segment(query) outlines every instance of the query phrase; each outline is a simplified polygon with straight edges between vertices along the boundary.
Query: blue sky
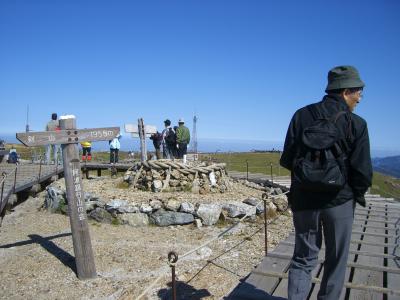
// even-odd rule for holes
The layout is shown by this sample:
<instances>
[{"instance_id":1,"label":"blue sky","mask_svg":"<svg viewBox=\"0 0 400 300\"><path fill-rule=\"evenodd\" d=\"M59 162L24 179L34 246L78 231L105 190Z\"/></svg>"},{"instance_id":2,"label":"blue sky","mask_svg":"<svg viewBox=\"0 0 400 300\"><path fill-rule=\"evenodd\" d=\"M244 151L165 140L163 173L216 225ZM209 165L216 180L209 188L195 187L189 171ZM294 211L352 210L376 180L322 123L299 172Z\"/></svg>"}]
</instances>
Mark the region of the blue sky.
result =
<instances>
[{"instance_id":1,"label":"blue sky","mask_svg":"<svg viewBox=\"0 0 400 300\"><path fill-rule=\"evenodd\" d=\"M170 118L174 124L182 116L191 130L194 112L198 115L198 138L272 141L283 142L290 119L296 109L323 98L328 70L336 65L351 64L358 68L366 85L363 99L355 112L367 120L372 148L400 151L399 119L400 103L396 92L399 85L400 55L400 1L220 1L216 0L196 1L17 1L2 0L0 6L0 134L20 132L25 130L27 104L29 107L29 122L31 130L42 131L52 112L76 115L78 127L84 128L122 125L135 122L142 116L147 124L157 125L161 129L166 118Z\"/></svg>"}]
</instances>

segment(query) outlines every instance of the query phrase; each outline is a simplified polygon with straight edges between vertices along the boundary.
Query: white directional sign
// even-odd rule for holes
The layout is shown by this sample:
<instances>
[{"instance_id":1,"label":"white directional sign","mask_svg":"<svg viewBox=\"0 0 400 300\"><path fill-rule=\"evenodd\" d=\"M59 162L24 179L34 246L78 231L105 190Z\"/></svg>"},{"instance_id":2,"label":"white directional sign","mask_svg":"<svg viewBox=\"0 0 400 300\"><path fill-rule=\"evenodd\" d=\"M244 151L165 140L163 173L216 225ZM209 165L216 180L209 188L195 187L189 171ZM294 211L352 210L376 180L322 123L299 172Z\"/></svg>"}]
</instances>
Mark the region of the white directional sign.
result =
<instances>
[{"instance_id":1,"label":"white directional sign","mask_svg":"<svg viewBox=\"0 0 400 300\"><path fill-rule=\"evenodd\" d=\"M134 125L135 124L125 124L125 132L130 133L133 138L140 138L141 157L141 161L145 161L147 158L147 152L145 138L149 137L153 134L157 133L157 129L156 126L152 125L144 125L144 123L143 118L139 118L141 119L138 119L138 124Z\"/></svg>"},{"instance_id":2,"label":"white directional sign","mask_svg":"<svg viewBox=\"0 0 400 300\"><path fill-rule=\"evenodd\" d=\"M105 128L79 129L71 130L47 131L43 132L39 132L17 133L16 136L18 140L22 143L27 146L36 146L52 144L63 144L78 143L84 141L94 141L111 140L115 137L120 133L120 127L107 127Z\"/></svg>"},{"instance_id":3,"label":"white directional sign","mask_svg":"<svg viewBox=\"0 0 400 300\"><path fill-rule=\"evenodd\" d=\"M139 132L138 125L136 124L125 124L125 132L130 133L132 137L137 138L139 137ZM149 137L153 134L157 132L157 127L153 125L145 125L144 127L146 136Z\"/></svg>"}]
</instances>

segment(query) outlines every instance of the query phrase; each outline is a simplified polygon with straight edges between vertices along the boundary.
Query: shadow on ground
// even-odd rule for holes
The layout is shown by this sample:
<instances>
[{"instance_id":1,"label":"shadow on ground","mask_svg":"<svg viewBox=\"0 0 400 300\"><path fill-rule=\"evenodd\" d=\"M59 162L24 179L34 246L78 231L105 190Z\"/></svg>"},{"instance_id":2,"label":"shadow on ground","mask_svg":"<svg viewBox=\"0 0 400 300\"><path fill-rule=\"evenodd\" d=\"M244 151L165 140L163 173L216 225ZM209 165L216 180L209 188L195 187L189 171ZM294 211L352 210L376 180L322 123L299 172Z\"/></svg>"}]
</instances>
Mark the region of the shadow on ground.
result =
<instances>
[{"instance_id":1,"label":"shadow on ground","mask_svg":"<svg viewBox=\"0 0 400 300\"><path fill-rule=\"evenodd\" d=\"M9 248L22 246L36 243L38 244L51 254L56 257L59 261L69 268L76 274L77 274L75 258L67 252L59 247L54 243L50 240L62 237L71 236L71 233L64 233L47 237L43 237L36 234L31 234L27 236L31 239L10 244L0 245L0 248Z\"/></svg>"},{"instance_id":2,"label":"shadow on ground","mask_svg":"<svg viewBox=\"0 0 400 300\"><path fill-rule=\"evenodd\" d=\"M211 296L210 292L208 290L204 289L197 290L192 286L186 283L181 281L177 281L176 284L176 292L177 296L176 299L179 300L188 300L203 299L203 298ZM160 299L167 300L171 300L173 299L172 290L172 283L170 282L167 284L169 288L159 290L158 295Z\"/></svg>"}]
</instances>

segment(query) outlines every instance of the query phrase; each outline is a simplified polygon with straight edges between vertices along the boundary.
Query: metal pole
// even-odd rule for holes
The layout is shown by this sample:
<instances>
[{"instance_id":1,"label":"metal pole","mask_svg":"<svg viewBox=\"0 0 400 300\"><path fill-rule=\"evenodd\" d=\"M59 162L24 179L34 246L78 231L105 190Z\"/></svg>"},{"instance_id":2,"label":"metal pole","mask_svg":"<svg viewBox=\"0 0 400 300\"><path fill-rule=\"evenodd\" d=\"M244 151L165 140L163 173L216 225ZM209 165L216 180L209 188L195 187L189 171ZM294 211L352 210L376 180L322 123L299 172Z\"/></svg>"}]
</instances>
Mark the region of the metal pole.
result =
<instances>
[{"instance_id":1,"label":"metal pole","mask_svg":"<svg viewBox=\"0 0 400 300\"><path fill-rule=\"evenodd\" d=\"M1 228L3 217L4 219L5 213L5 206L3 211L3 195L5 180L7 176L6 172L4 172L2 173L3 179L1 191L0 206L0 226Z\"/></svg>"},{"instance_id":2,"label":"metal pole","mask_svg":"<svg viewBox=\"0 0 400 300\"><path fill-rule=\"evenodd\" d=\"M1 192L1 196L0 207L0 209L3 201L3 194L5 182L5 178L7 177L7 173L5 172L3 172L2 175L3 178Z\"/></svg>"},{"instance_id":3,"label":"metal pole","mask_svg":"<svg viewBox=\"0 0 400 300\"><path fill-rule=\"evenodd\" d=\"M168 253L168 260L171 268L172 274L172 278L171 282L172 286L172 299L175 300L177 299L176 287L175 272L175 267L176 263L178 260L178 255L176 252L172 251Z\"/></svg>"},{"instance_id":4,"label":"metal pole","mask_svg":"<svg viewBox=\"0 0 400 300\"><path fill-rule=\"evenodd\" d=\"M82 181L81 172L78 149L77 146L78 138L71 137L69 142L75 142L77 143L66 144L62 144L62 151L66 191L68 202L68 208L71 227L72 237L78 278L83 280L84 279L94 278L97 276L96 271L88 224L84 199L84 192L82 186ZM62 130L70 130L76 134L76 118L70 118L60 119L60 126Z\"/></svg>"},{"instance_id":5,"label":"metal pole","mask_svg":"<svg viewBox=\"0 0 400 300\"><path fill-rule=\"evenodd\" d=\"M39 170L38 179L38 183L40 183L41 170L42 166L42 156L40 156L40 161Z\"/></svg>"},{"instance_id":6,"label":"metal pole","mask_svg":"<svg viewBox=\"0 0 400 300\"><path fill-rule=\"evenodd\" d=\"M262 198L264 202L264 226L265 236L264 240L265 244L265 256L269 255L268 254L268 239L267 222L267 203L268 195L267 193L263 193L262 196Z\"/></svg>"},{"instance_id":7,"label":"metal pole","mask_svg":"<svg viewBox=\"0 0 400 300\"><path fill-rule=\"evenodd\" d=\"M57 177L58 179L58 161L59 159L57 154L56 164L55 173L55 174ZM60 146L60 150L61 152L61 148Z\"/></svg>"},{"instance_id":8,"label":"metal pole","mask_svg":"<svg viewBox=\"0 0 400 300\"><path fill-rule=\"evenodd\" d=\"M272 184L273 182L273 165L271 161L270 166L271 180Z\"/></svg>"},{"instance_id":9,"label":"metal pole","mask_svg":"<svg viewBox=\"0 0 400 300\"><path fill-rule=\"evenodd\" d=\"M15 193L16 183L17 174L18 166L18 161L16 164L14 178L13 193Z\"/></svg>"},{"instance_id":10,"label":"metal pole","mask_svg":"<svg viewBox=\"0 0 400 300\"><path fill-rule=\"evenodd\" d=\"M247 181L249 178L249 167L248 160L246 160L246 177Z\"/></svg>"}]
</instances>

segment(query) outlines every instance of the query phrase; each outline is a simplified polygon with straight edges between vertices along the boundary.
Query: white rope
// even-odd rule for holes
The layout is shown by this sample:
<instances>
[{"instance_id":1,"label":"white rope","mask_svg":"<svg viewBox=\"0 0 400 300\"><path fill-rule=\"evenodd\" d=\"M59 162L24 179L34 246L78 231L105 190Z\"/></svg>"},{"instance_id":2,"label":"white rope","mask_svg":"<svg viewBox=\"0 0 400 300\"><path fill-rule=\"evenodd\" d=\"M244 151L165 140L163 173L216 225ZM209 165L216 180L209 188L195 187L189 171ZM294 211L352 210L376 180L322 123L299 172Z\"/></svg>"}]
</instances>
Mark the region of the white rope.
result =
<instances>
[{"instance_id":1,"label":"white rope","mask_svg":"<svg viewBox=\"0 0 400 300\"><path fill-rule=\"evenodd\" d=\"M5 181L7 177L11 175L16 172L17 168L17 163L15 167L12 171L8 172L10 173L6 173L2 176L4 177L0 180L0 186L3 182L4 181Z\"/></svg>"},{"instance_id":2,"label":"white rope","mask_svg":"<svg viewBox=\"0 0 400 300\"><path fill-rule=\"evenodd\" d=\"M212 242L220 238L230 231L243 221L247 216L248 218L248 213L246 213L243 217L239 219L237 223L234 224L228 228L224 230L213 238L209 240L203 244L187 252L181 256L179 256L180 260L178 260L175 264L175 265L182 261L181 260L181 259L193 253L206 246ZM148 293L161 278L165 276L165 274L163 274L156 278L145 291L140 294L137 299L139 300L140 299ZM272 195L271 198L276 198L286 194L290 191L286 191L286 192L276 195ZM257 203L256 207L258 207L262 202L267 200L261 200Z\"/></svg>"}]
</instances>

